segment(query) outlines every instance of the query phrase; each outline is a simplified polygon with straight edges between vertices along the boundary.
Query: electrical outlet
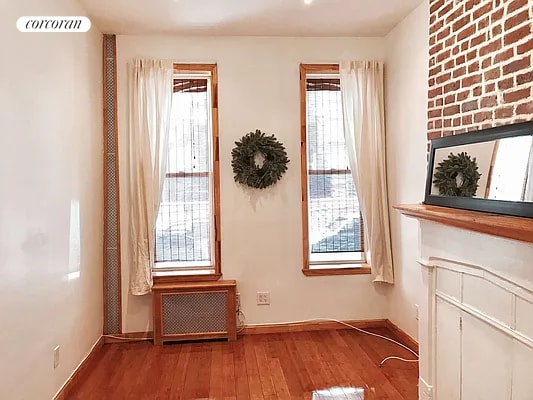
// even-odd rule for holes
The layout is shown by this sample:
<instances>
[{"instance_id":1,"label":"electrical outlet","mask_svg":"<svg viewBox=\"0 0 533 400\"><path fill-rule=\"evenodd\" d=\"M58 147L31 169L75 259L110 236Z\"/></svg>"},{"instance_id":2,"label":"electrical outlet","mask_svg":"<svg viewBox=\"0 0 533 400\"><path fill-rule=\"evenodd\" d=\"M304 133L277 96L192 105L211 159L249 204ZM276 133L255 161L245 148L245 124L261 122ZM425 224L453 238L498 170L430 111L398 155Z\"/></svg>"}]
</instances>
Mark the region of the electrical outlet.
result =
<instances>
[{"instance_id":1,"label":"electrical outlet","mask_svg":"<svg viewBox=\"0 0 533 400\"><path fill-rule=\"evenodd\" d=\"M270 303L270 292L257 292L256 296L257 304L258 305L269 305Z\"/></svg>"},{"instance_id":2,"label":"electrical outlet","mask_svg":"<svg viewBox=\"0 0 533 400\"><path fill-rule=\"evenodd\" d=\"M419 320L419 305L417 304L415 304L415 319L418 320Z\"/></svg>"},{"instance_id":3,"label":"electrical outlet","mask_svg":"<svg viewBox=\"0 0 533 400\"><path fill-rule=\"evenodd\" d=\"M59 345L55 347L53 351L54 363L54 369L55 369L59 366L60 362L60 347Z\"/></svg>"},{"instance_id":4,"label":"electrical outlet","mask_svg":"<svg viewBox=\"0 0 533 400\"><path fill-rule=\"evenodd\" d=\"M241 304L240 293L236 293L236 310L239 311L240 311Z\"/></svg>"}]
</instances>

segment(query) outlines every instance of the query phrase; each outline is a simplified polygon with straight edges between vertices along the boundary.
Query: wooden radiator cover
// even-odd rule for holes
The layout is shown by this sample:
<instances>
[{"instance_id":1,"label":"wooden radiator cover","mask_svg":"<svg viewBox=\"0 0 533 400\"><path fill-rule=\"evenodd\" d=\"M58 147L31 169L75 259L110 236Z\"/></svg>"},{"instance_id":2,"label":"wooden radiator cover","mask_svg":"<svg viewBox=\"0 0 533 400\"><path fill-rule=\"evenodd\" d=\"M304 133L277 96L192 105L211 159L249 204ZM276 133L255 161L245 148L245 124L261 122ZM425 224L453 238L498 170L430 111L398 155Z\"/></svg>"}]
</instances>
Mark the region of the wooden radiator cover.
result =
<instances>
[{"instance_id":1,"label":"wooden radiator cover","mask_svg":"<svg viewBox=\"0 0 533 400\"><path fill-rule=\"evenodd\" d=\"M231 341L236 339L236 281L230 280L228 281L180 283L155 283L152 289L153 295L153 316L154 344L160 345L168 341L203 339L212 339L225 338Z\"/></svg>"}]
</instances>

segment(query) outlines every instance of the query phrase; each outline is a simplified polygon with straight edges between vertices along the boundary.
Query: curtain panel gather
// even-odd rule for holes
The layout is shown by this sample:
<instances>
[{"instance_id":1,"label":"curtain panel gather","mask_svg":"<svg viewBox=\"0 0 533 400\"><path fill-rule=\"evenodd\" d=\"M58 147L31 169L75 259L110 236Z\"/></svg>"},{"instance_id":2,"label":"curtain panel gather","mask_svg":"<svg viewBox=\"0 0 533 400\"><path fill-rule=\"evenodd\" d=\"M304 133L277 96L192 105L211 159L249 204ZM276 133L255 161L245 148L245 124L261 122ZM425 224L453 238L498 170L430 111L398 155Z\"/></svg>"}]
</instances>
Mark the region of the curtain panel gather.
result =
<instances>
[{"instance_id":1,"label":"curtain panel gather","mask_svg":"<svg viewBox=\"0 0 533 400\"><path fill-rule=\"evenodd\" d=\"M130 288L133 295L143 295L150 292L152 285L152 269L155 258L155 225L159 210L166 170L168 145L171 116L173 85L173 63L169 61L135 59L128 65L129 79L129 176L130 198L129 211L130 241L129 246L132 250L132 258L130 262Z\"/></svg>"},{"instance_id":2,"label":"curtain panel gather","mask_svg":"<svg viewBox=\"0 0 533 400\"><path fill-rule=\"evenodd\" d=\"M375 61L347 61L340 64L340 83L343 113L345 137L350 165L355 184L364 221L367 249L367 258L375 275L374 282L394 283L387 189L384 114L383 73L383 63Z\"/></svg>"}]
</instances>

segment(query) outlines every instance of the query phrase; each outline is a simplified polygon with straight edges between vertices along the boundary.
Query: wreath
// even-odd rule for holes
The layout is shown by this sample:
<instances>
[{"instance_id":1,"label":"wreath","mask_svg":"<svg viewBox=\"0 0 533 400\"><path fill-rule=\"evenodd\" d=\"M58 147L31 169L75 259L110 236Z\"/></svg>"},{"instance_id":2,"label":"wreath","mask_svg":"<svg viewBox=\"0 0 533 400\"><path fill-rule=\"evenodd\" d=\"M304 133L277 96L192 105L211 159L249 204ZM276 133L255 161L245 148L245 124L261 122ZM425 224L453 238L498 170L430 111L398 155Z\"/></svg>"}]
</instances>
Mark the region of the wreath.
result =
<instances>
[{"instance_id":1,"label":"wreath","mask_svg":"<svg viewBox=\"0 0 533 400\"><path fill-rule=\"evenodd\" d=\"M478 171L478 167L475 156L473 159L465 151L457 154L450 153L449 157L439 163L435 170L433 183L438 189L440 195L462 197L471 197L475 196L478 186L478 182L481 176Z\"/></svg>"},{"instance_id":2,"label":"wreath","mask_svg":"<svg viewBox=\"0 0 533 400\"><path fill-rule=\"evenodd\" d=\"M232 164L235 182L251 187L261 189L269 187L278 181L286 171L289 160L284 146L276 139L274 135L266 135L259 130L244 135L239 141L235 142L236 146L232 150ZM263 160L262 165L256 164L256 157L260 156Z\"/></svg>"}]
</instances>

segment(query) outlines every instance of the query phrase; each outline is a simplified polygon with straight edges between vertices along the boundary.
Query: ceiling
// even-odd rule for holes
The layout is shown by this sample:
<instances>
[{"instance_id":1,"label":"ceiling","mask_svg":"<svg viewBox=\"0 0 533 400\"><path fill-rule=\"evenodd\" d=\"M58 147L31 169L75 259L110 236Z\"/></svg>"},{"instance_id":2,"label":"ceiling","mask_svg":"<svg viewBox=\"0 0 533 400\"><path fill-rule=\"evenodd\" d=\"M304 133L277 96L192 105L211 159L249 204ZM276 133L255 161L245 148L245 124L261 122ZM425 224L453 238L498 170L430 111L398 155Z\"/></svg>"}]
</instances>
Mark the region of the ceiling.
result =
<instances>
[{"instance_id":1,"label":"ceiling","mask_svg":"<svg viewBox=\"0 0 533 400\"><path fill-rule=\"evenodd\" d=\"M274 36L384 36L423 0L313 0L308 6L304 0L80 0L85 7L91 21L105 33L128 34L169 33L189 35Z\"/></svg>"}]
</instances>

